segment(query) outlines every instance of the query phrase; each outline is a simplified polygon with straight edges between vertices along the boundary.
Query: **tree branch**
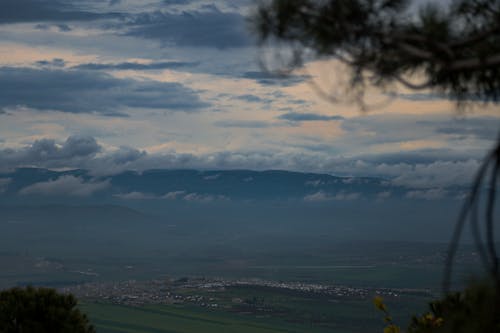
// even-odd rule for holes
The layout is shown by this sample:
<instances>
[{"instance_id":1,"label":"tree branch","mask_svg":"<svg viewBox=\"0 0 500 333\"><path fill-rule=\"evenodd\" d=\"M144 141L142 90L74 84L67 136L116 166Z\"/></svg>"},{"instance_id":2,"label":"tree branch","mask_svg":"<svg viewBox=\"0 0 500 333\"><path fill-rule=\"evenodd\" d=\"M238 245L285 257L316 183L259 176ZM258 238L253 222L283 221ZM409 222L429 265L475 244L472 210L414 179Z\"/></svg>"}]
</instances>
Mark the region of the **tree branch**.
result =
<instances>
[{"instance_id":1,"label":"tree branch","mask_svg":"<svg viewBox=\"0 0 500 333\"><path fill-rule=\"evenodd\" d=\"M396 45L397 46L403 51L407 53L407 54L415 57L416 58L426 60L435 60L436 58L433 53L426 51L421 48L418 48L412 45L403 42Z\"/></svg>"},{"instance_id":2,"label":"tree branch","mask_svg":"<svg viewBox=\"0 0 500 333\"><path fill-rule=\"evenodd\" d=\"M464 71L480 70L493 67L500 66L500 54L495 54L495 55L482 59L478 57L475 57L461 60L457 60L451 63L446 69L452 71Z\"/></svg>"},{"instance_id":3,"label":"tree branch","mask_svg":"<svg viewBox=\"0 0 500 333\"><path fill-rule=\"evenodd\" d=\"M397 81L402 84L406 87L415 90L421 90L429 88L432 86L432 82L430 81L425 82L423 83L417 84L410 82L398 75L393 75L393 78Z\"/></svg>"},{"instance_id":4,"label":"tree branch","mask_svg":"<svg viewBox=\"0 0 500 333\"><path fill-rule=\"evenodd\" d=\"M459 49L470 46L483 41L491 36L492 36L500 31L500 27L496 25L496 27L481 32L475 35L468 38L462 39L464 40L458 40L447 44L450 48Z\"/></svg>"}]
</instances>

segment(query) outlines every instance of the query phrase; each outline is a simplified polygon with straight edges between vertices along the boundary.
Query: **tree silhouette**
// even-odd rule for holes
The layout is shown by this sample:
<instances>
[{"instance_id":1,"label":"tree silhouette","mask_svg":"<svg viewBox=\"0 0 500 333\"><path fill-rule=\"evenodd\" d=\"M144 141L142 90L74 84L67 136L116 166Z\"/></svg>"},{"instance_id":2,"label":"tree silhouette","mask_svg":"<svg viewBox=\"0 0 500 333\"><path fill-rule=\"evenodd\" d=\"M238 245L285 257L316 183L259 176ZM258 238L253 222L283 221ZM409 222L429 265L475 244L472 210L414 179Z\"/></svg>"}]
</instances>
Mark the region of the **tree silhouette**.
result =
<instances>
[{"instance_id":1,"label":"tree silhouette","mask_svg":"<svg viewBox=\"0 0 500 333\"><path fill-rule=\"evenodd\" d=\"M88 318L76 308L77 304L77 300L71 295L66 295L58 294L54 289L26 287L28 288L15 288L0 292L0 332L5 333L95 333L94 329L89 323Z\"/></svg>"},{"instance_id":2,"label":"tree silhouette","mask_svg":"<svg viewBox=\"0 0 500 333\"><path fill-rule=\"evenodd\" d=\"M414 90L429 89L443 94L462 102L468 100L497 101L500 96L500 0L457 0L448 8L440 7L438 0L423 7L417 12L408 9L412 1L402 0L276 0L261 2L257 12L251 19L262 44L270 41L289 45L294 52L289 65L293 67L301 66L305 49L313 52L314 57L332 57L348 65L351 69L351 88L364 88L367 84L383 87L396 82Z\"/></svg>"},{"instance_id":3,"label":"tree silhouette","mask_svg":"<svg viewBox=\"0 0 500 333\"><path fill-rule=\"evenodd\" d=\"M256 12L252 17L252 24L259 37L261 45L286 46L291 56L281 69L289 70L302 66L305 60L312 59L333 58L347 65L350 70L350 87L361 106L365 107L363 100L365 88L372 86L387 89L399 85L411 90L424 90L455 100L460 108L475 103L497 103L500 97L500 0L453 0L443 7L443 2L435 1L417 9L410 0L268 0L261 1ZM490 305L496 318L489 328L491 332L500 332L500 284L499 261L494 236L496 189L500 167L500 138L494 148L486 157L476 176L462 210L450 243L443 285L445 293L449 292L453 261L464 226L468 220L481 259L493 283L492 291L494 295ZM334 93L318 89L322 95L334 101L339 99ZM443 299L443 304L450 304L455 298ZM483 237L481 226L486 231Z\"/></svg>"}]
</instances>

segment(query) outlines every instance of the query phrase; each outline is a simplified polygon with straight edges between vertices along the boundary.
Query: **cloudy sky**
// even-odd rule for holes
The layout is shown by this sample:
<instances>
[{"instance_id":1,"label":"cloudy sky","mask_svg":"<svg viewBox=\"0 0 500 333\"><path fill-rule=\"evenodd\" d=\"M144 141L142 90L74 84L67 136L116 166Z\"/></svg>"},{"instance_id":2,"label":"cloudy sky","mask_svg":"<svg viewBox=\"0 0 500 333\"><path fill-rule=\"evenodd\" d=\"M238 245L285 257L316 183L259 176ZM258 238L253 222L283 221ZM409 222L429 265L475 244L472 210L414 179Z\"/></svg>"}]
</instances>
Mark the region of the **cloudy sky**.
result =
<instances>
[{"instance_id":1,"label":"cloudy sky","mask_svg":"<svg viewBox=\"0 0 500 333\"><path fill-rule=\"evenodd\" d=\"M246 18L252 11L253 2L246 0L88 0L76 1L54 0L1 0L0 5L0 166L1 170L25 166L47 167L55 169L86 168L98 174L119 172L126 169L141 170L153 168L248 169L279 169L347 175L378 176L392 178L397 184L433 189L466 184L496 136L499 126L498 105L474 107L461 113L456 111L453 102L428 93L414 93L394 86L394 92L367 91L365 102L376 104L390 97L391 103L363 112L353 103L331 103L317 94L316 87L345 96L345 69L333 61L312 61L289 77L280 77L264 70L260 64L275 68L278 61L277 52L257 48Z\"/></svg>"}]
</instances>

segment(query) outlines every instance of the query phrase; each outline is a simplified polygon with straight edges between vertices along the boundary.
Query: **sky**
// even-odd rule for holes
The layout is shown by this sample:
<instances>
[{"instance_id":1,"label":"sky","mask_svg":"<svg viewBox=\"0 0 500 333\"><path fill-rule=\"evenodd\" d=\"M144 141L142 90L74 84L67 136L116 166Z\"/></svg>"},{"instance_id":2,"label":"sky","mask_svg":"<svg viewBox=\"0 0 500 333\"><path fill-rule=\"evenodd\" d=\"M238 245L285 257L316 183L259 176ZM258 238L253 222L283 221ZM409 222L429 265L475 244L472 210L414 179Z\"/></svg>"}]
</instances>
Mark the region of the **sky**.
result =
<instances>
[{"instance_id":1,"label":"sky","mask_svg":"<svg viewBox=\"0 0 500 333\"><path fill-rule=\"evenodd\" d=\"M396 86L388 93L369 88L364 101L369 105L390 99L390 104L362 111L357 104L346 101L333 103L316 92L318 87L333 94L346 96L346 69L332 60L312 60L285 78L267 69L279 68L278 54L287 55L286 50L258 48L247 18L253 11L254 2L246 0L87 0L75 1L53 0L1 0L0 8L0 171L24 167L39 167L59 170L81 168L90 170L97 175L118 173L124 170L140 170L163 168L287 170L349 176L371 176L388 178L398 185L438 192L448 187L467 185L486 151L492 146L499 127L498 105L479 105L457 112L454 102L428 92L415 93Z\"/></svg>"}]
</instances>

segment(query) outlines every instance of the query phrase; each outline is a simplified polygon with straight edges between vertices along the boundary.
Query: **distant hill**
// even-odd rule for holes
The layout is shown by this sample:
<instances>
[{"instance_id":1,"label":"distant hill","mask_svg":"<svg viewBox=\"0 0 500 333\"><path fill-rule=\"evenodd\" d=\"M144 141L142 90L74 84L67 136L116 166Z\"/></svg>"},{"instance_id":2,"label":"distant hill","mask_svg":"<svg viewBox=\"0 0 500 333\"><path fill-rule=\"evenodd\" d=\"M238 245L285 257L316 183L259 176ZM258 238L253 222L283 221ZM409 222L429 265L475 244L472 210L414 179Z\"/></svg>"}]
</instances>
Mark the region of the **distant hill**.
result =
<instances>
[{"instance_id":1,"label":"distant hill","mask_svg":"<svg viewBox=\"0 0 500 333\"><path fill-rule=\"evenodd\" d=\"M83 170L55 171L33 168L19 168L12 172L0 174L0 203L23 203L27 200L37 203L52 203L56 202L71 203L89 202L122 204L132 200L151 200L201 202L212 202L232 200L243 200L264 201L275 200L282 201L297 200L311 203L316 202L341 201L360 199L378 200L393 197L404 197L414 190L393 185L390 181L378 178L356 177L341 177L325 174L304 173L273 170L268 171L228 170L201 171L195 170L149 170L141 172L129 171L107 176L93 176L89 171ZM422 192L420 196L425 198L426 193ZM412 196L419 198L418 192L413 191L417 194ZM435 197L441 193L434 193Z\"/></svg>"},{"instance_id":2,"label":"distant hill","mask_svg":"<svg viewBox=\"0 0 500 333\"><path fill-rule=\"evenodd\" d=\"M232 243L265 246L274 244L328 242L334 240L403 240L448 241L461 201L459 196L465 189L415 189L396 186L386 179L337 177L332 175L281 171L219 170L208 171L188 170L149 170L142 172L128 171L113 175L97 176L86 170L55 171L33 168L21 168L9 173L0 174L0 232L36 245L44 234L45 240L58 239L77 239L81 246L89 245L99 248L103 246L112 252L114 247L106 245L108 241L118 246L157 248L201 247L205 244ZM29 226L8 222L26 218Z\"/></svg>"},{"instance_id":3,"label":"distant hill","mask_svg":"<svg viewBox=\"0 0 500 333\"><path fill-rule=\"evenodd\" d=\"M412 189L396 186L386 179L337 177L332 175L279 171L219 170L209 171L187 170L149 170L142 172L129 171L113 175L97 176L86 170L57 171L32 168L23 168L0 175L0 261L6 270L0 277L0 285L43 283L56 280L69 284L95 280L114 280L126 278L149 278L158 274L200 274L238 276L263 276L275 278L285 273L272 267L292 267L299 280L305 273L301 267L318 267L336 262L342 266L355 260L365 266L365 253L376 255L376 260L399 253L397 248L388 247L387 242L448 242L461 202L456 196L463 190ZM323 278L324 272L307 270L308 276ZM383 241L374 249L368 244Z\"/></svg>"}]
</instances>

